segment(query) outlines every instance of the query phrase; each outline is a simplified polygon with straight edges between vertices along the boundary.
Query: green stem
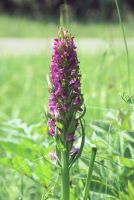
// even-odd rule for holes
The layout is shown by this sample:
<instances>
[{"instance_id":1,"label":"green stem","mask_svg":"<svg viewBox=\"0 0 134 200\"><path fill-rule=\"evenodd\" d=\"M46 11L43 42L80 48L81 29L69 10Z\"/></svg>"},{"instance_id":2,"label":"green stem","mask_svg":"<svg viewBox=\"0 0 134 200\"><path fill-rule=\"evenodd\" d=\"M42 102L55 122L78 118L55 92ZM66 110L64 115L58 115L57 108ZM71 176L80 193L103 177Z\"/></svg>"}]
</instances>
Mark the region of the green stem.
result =
<instances>
[{"instance_id":1,"label":"green stem","mask_svg":"<svg viewBox=\"0 0 134 200\"><path fill-rule=\"evenodd\" d=\"M61 190L61 200L69 200L70 198L69 199L70 194L69 189L69 153L66 151L62 153L62 170L61 168L62 172L61 170L62 175L62 179Z\"/></svg>"},{"instance_id":2,"label":"green stem","mask_svg":"<svg viewBox=\"0 0 134 200\"><path fill-rule=\"evenodd\" d=\"M84 196L83 200L86 200L90 198L89 195L90 188L92 176L92 174L94 166L95 159L96 155L96 151L97 151L96 147L92 147L91 161L90 164L87 177L86 182L85 188L84 191Z\"/></svg>"},{"instance_id":3,"label":"green stem","mask_svg":"<svg viewBox=\"0 0 134 200\"><path fill-rule=\"evenodd\" d=\"M69 25L69 16L68 9L67 0L64 0L64 8L61 8L60 11L60 26L62 27L66 26L65 27Z\"/></svg>"},{"instance_id":4,"label":"green stem","mask_svg":"<svg viewBox=\"0 0 134 200\"><path fill-rule=\"evenodd\" d=\"M21 194L19 200L23 200L24 187L23 178L23 174L21 177Z\"/></svg>"},{"instance_id":5,"label":"green stem","mask_svg":"<svg viewBox=\"0 0 134 200\"><path fill-rule=\"evenodd\" d=\"M129 95L131 95L131 77L130 72L131 74L130 70L129 55L127 43L125 35L125 32L122 20L120 12L118 0L115 0L115 2L117 10L118 15L121 28L123 36L124 43L126 52L127 62L128 77L128 83L129 91Z\"/></svg>"}]
</instances>

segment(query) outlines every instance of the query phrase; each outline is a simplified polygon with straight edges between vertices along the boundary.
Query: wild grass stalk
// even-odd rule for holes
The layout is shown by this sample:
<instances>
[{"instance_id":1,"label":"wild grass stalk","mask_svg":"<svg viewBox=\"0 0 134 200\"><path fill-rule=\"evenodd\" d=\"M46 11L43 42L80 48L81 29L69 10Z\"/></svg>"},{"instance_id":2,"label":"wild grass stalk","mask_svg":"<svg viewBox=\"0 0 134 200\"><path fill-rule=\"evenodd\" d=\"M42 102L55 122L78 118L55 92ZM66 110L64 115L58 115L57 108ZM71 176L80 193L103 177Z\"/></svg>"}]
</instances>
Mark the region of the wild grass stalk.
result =
<instances>
[{"instance_id":1,"label":"wild grass stalk","mask_svg":"<svg viewBox=\"0 0 134 200\"><path fill-rule=\"evenodd\" d=\"M126 53L127 64L128 76L128 90L130 97L131 95L131 91L132 93L131 88L131 77L130 66L129 57L129 53L126 39L124 27L120 11L119 6L118 0L115 0L115 2L116 6L119 19L119 21L121 28L124 42Z\"/></svg>"},{"instance_id":2,"label":"wild grass stalk","mask_svg":"<svg viewBox=\"0 0 134 200\"><path fill-rule=\"evenodd\" d=\"M92 149L91 160L90 165L88 171L86 182L85 188L84 191L84 195L83 200L89 200L90 198L90 188L92 177L92 175L94 167L95 159L97 150L96 147L93 146Z\"/></svg>"}]
</instances>

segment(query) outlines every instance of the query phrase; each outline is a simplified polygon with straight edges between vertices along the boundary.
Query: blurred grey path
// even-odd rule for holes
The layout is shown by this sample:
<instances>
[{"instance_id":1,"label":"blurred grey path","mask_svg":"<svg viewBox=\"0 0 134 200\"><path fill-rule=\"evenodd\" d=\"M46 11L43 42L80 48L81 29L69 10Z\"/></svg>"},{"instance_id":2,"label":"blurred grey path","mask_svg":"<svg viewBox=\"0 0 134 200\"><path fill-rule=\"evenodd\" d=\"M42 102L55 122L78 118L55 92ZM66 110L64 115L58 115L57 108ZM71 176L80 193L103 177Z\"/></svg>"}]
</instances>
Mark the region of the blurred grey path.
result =
<instances>
[{"instance_id":1,"label":"blurred grey path","mask_svg":"<svg viewBox=\"0 0 134 200\"><path fill-rule=\"evenodd\" d=\"M33 54L44 53L52 51L52 47L53 39L31 39L27 38L23 39L15 38L0 38L0 54L3 55L7 55L11 54L16 55L20 55ZM121 50L125 49L124 48L124 44L123 39L106 40L100 39L95 39L83 38L79 38L81 39L76 39L76 44L80 52L85 53L95 53L103 50L107 50L109 48L113 48L111 47ZM128 37L127 42L129 49L134 49L134 38L129 38Z\"/></svg>"}]
</instances>

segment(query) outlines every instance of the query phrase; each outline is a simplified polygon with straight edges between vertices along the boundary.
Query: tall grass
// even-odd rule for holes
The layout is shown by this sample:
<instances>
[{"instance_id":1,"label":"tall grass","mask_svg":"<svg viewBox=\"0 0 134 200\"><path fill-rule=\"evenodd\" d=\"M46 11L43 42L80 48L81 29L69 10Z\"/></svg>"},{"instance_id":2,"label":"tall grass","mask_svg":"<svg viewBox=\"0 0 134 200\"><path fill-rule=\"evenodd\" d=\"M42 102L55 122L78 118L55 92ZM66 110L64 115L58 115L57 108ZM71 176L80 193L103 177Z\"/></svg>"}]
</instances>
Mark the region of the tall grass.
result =
<instances>
[{"instance_id":1,"label":"tall grass","mask_svg":"<svg viewBox=\"0 0 134 200\"><path fill-rule=\"evenodd\" d=\"M121 28L124 41L124 43L126 51L127 66L128 72L128 87L129 95L131 96L132 91L131 90L131 73L130 68L129 55L127 43L125 33L124 27L121 16L118 3L118 0L115 0L116 8L117 8L117 12L119 17L119 21Z\"/></svg>"}]
</instances>

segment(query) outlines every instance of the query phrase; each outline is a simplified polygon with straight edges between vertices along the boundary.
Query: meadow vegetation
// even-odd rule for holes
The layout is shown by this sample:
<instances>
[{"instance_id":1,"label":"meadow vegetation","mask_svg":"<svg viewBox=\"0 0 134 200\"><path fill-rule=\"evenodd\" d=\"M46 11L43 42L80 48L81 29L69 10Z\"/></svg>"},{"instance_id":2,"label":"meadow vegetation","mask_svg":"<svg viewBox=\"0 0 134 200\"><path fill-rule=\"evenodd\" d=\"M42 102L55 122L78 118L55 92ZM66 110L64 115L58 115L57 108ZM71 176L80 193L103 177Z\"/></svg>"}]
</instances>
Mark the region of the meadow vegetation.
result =
<instances>
[{"instance_id":1,"label":"meadow vegetation","mask_svg":"<svg viewBox=\"0 0 134 200\"><path fill-rule=\"evenodd\" d=\"M46 76L49 74L49 68L51 60L51 52L43 52L36 55L21 55L17 56L9 55L0 56L0 147L0 187L0 200L43 200L47 199L51 200L60 198L60 182L59 169L52 164L50 159L48 162L45 157L54 147L53 139L48 136L46 120L43 107L47 107L49 98L47 80ZM133 96L129 96L128 91L128 73L126 58L126 53L124 49L118 49L110 48L94 53L81 50L79 46L78 53L78 57L80 61L80 68L82 76L82 92L84 95L85 104L87 109L85 117L86 141L84 151L80 160L73 166L70 180L71 200L82 199L82 193L90 160L92 145L97 146L97 155L90 190L90 196L92 200L133 200L134 198L134 133L134 116L133 105L134 101ZM0 16L0 37L28 37L30 38L51 37L57 36L58 26L52 23L35 22L31 20L10 18L6 16ZM121 38L122 34L120 29L119 24L94 24L72 23L71 30L76 37L99 37L104 39L111 38ZM134 72L133 66L134 64L134 49L129 47L129 55L131 75L132 90L133 92ZM133 28L131 22L125 24L127 37L134 37Z\"/></svg>"},{"instance_id":2,"label":"meadow vegetation","mask_svg":"<svg viewBox=\"0 0 134 200\"><path fill-rule=\"evenodd\" d=\"M28 19L24 17L23 18L19 17L2 15L0 17L0 37L9 37L28 38L26 37L33 38L43 38L47 37L51 38L56 36L59 28L59 21L50 20L46 19L45 21L41 20L38 20ZM74 36L78 38L81 37L86 38L84 37L95 38L110 39L114 38L118 38L122 37L122 34L118 22L113 23L107 22L101 22L97 23L89 22L80 22L76 21L76 22L72 21L69 26L69 30L73 33ZM133 37L134 32L133 23L133 17L131 16L129 20L125 22L124 23L127 37Z\"/></svg>"}]
</instances>

